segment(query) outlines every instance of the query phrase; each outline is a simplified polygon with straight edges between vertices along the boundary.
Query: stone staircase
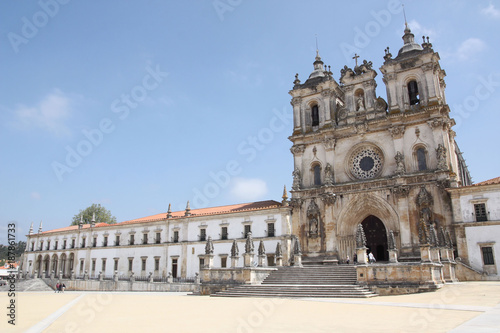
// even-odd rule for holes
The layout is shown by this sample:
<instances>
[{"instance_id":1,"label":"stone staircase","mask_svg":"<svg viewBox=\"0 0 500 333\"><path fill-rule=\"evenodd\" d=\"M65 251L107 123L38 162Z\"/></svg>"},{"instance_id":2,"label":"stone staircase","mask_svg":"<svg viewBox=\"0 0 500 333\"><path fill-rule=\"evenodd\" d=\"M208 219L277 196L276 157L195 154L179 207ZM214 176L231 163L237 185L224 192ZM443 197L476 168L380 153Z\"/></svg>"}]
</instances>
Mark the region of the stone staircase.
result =
<instances>
[{"instance_id":1,"label":"stone staircase","mask_svg":"<svg viewBox=\"0 0 500 333\"><path fill-rule=\"evenodd\" d=\"M303 298L312 297L316 298L321 297L348 297L357 298L372 297L377 295L367 288L356 285L356 270L355 266L343 265L311 265L302 267L279 267L277 271L272 272L260 285L240 285L225 291L220 291L211 296L238 297L288 297Z\"/></svg>"}]
</instances>

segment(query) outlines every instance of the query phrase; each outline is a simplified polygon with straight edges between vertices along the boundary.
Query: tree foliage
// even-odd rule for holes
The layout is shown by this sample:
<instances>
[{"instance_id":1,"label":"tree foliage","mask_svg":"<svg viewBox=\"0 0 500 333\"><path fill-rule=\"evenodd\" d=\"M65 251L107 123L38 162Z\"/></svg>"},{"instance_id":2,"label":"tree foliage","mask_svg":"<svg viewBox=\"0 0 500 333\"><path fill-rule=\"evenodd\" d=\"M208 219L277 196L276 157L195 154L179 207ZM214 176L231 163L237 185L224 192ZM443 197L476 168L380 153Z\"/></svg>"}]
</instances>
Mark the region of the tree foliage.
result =
<instances>
[{"instance_id":1,"label":"tree foliage","mask_svg":"<svg viewBox=\"0 0 500 333\"><path fill-rule=\"evenodd\" d=\"M113 216L109 210L99 204L92 204L92 205L83 210L79 210L81 211L73 217L71 225L78 225L82 217L84 224L90 224L93 218L93 214L95 214L95 223L104 223L113 224L117 223L116 217Z\"/></svg>"},{"instance_id":2,"label":"tree foliage","mask_svg":"<svg viewBox=\"0 0 500 333\"><path fill-rule=\"evenodd\" d=\"M14 251L11 252L15 255L15 260L18 261L21 255L25 250L26 246L26 242L22 241L20 241L13 246L15 246ZM9 250L9 246L7 245L1 245L0 243L0 266L4 266L1 264L5 262L8 258Z\"/></svg>"}]
</instances>

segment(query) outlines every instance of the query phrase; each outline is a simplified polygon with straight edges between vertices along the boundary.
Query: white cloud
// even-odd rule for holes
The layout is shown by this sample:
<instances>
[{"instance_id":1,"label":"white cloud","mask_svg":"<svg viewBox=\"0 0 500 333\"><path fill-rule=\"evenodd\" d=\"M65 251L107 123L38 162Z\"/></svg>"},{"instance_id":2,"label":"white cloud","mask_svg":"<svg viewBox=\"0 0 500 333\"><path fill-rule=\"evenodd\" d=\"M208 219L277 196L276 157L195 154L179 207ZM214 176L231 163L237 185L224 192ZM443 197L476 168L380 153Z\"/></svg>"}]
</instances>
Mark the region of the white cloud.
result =
<instances>
[{"instance_id":1,"label":"white cloud","mask_svg":"<svg viewBox=\"0 0 500 333\"><path fill-rule=\"evenodd\" d=\"M261 199L268 191L266 182L261 179L255 178L235 178L232 182L230 191L231 195L235 196L238 200L247 201L253 201Z\"/></svg>"},{"instance_id":2,"label":"white cloud","mask_svg":"<svg viewBox=\"0 0 500 333\"><path fill-rule=\"evenodd\" d=\"M481 12L482 14L496 19L500 18L500 10L496 9L494 5L491 2L488 7L482 9Z\"/></svg>"},{"instance_id":3,"label":"white cloud","mask_svg":"<svg viewBox=\"0 0 500 333\"><path fill-rule=\"evenodd\" d=\"M41 197L40 193L39 193L35 191L34 191L30 193L30 197L35 200L40 200L41 198Z\"/></svg>"},{"instance_id":4,"label":"white cloud","mask_svg":"<svg viewBox=\"0 0 500 333\"><path fill-rule=\"evenodd\" d=\"M66 126L65 121L71 113L71 99L58 89L56 89L46 96L34 106L18 105L13 111L15 118L15 120L11 123L14 127L28 130L34 128L40 128L57 136L63 136L71 134L69 128Z\"/></svg>"},{"instance_id":5,"label":"white cloud","mask_svg":"<svg viewBox=\"0 0 500 333\"><path fill-rule=\"evenodd\" d=\"M418 44L419 43L421 42L421 37L424 36L429 36L432 40L432 38L436 38L437 34L434 30L427 28L424 27L419 23L415 20L411 20L408 24L409 27L412 32L415 36L415 40Z\"/></svg>"},{"instance_id":6,"label":"white cloud","mask_svg":"<svg viewBox=\"0 0 500 333\"><path fill-rule=\"evenodd\" d=\"M485 42L480 39L476 38L470 38L461 43L456 53L456 56L459 61L465 61L470 59L482 51L486 48L486 46Z\"/></svg>"}]
</instances>

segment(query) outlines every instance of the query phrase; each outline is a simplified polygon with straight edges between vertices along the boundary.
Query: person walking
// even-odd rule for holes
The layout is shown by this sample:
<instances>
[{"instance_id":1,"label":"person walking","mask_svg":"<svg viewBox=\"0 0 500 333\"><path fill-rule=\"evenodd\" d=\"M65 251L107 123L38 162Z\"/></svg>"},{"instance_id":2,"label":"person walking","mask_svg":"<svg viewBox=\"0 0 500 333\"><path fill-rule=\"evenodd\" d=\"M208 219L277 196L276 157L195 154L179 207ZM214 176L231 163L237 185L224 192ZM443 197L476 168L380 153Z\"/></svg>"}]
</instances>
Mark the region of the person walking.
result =
<instances>
[{"instance_id":1,"label":"person walking","mask_svg":"<svg viewBox=\"0 0 500 333\"><path fill-rule=\"evenodd\" d=\"M369 261L371 263L375 263L376 261L376 260L372 252L371 251L368 255Z\"/></svg>"}]
</instances>

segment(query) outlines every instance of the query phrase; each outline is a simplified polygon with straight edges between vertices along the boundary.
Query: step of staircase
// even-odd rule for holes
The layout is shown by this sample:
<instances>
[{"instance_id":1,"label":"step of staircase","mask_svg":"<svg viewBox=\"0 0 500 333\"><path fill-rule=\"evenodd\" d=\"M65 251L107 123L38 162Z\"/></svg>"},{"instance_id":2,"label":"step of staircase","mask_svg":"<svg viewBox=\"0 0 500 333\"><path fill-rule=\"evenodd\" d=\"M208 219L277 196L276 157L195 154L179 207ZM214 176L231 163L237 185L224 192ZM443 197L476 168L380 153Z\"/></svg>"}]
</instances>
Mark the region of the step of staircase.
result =
<instances>
[{"instance_id":1,"label":"step of staircase","mask_svg":"<svg viewBox=\"0 0 500 333\"><path fill-rule=\"evenodd\" d=\"M366 287L362 287L356 284L357 280L356 270L355 266L343 265L309 265L302 267L279 267L277 271L272 272L260 285L240 285L225 291L220 291L210 296L223 297L279 297L302 298L347 297L352 298L361 298L378 296Z\"/></svg>"}]
</instances>

